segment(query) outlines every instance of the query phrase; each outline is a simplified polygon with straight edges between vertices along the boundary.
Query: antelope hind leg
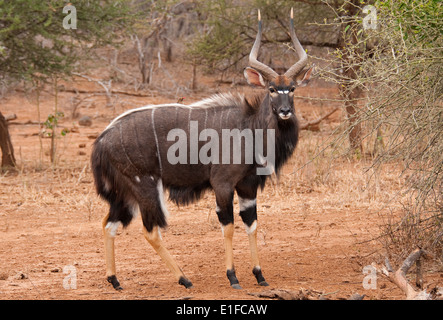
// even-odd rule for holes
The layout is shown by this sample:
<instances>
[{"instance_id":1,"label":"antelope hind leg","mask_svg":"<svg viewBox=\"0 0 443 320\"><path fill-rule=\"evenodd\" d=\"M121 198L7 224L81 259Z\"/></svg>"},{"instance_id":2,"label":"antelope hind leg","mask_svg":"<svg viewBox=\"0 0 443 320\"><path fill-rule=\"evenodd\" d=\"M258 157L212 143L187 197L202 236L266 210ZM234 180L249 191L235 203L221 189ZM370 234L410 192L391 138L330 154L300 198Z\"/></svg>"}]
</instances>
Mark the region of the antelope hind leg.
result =
<instances>
[{"instance_id":1,"label":"antelope hind leg","mask_svg":"<svg viewBox=\"0 0 443 320\"><path fill-rule=\"evenodd\" d=\"M182 285L186 288L192 288L193 286L191 282L186 277L182 271L168 251L164 246L161 237L159 228L155 226L150 233L144 226L143 228L143 233L145 237L154 249L159 255L177 279L178 283Z\"/></svg>"},{"instance_id":2,"label":"antelope hind leg","mask_svg":"<svg viewBox=\"0 0 443 320\"><path fill-rule=\"evenodd\" d=\"M118 222L108 222L109 213L103 220L102 224L104 237L105 255L106 267L106 271L107 281L112 284L114 289L119 290L124 289L120 285L119 281L118 281L116 276L115 257L115 252L114 241L116 234L117 229L120 223Z\"/></svg>"}]
</instances>

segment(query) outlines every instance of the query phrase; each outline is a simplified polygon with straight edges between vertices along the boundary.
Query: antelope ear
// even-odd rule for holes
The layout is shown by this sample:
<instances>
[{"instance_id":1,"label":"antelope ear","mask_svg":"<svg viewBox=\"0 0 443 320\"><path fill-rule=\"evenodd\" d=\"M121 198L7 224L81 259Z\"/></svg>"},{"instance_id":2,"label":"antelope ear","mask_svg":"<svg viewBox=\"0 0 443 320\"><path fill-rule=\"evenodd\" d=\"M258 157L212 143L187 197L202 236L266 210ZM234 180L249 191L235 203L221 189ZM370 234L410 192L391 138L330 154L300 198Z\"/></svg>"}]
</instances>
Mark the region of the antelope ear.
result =
<instances>
[{"instance_id":1,"label":"antelope ear","mask_svg":"<svg viewBox=\"0 0 443 320\"><path fill-rule=\"evenodd\" d=\"M253 69L254 68L247 67L244 71L244 75L247 81L250 85L252 85L264 88L266 85L265 81L263 77L257 70Z\"/></svg>"},{"instance_id":2,"label":"antelope ear","mask_svg":"<svg viewBox=\"0 0 443 320\"><path fill-rule=\"evenodd\" d=\"M296 82L298 87L303 87L305 86L309 83L312 71L314 70L314 66L311 67L306 69L305 69L298 73L294 78L295 82Z\"/></svg>"}]
</instances>

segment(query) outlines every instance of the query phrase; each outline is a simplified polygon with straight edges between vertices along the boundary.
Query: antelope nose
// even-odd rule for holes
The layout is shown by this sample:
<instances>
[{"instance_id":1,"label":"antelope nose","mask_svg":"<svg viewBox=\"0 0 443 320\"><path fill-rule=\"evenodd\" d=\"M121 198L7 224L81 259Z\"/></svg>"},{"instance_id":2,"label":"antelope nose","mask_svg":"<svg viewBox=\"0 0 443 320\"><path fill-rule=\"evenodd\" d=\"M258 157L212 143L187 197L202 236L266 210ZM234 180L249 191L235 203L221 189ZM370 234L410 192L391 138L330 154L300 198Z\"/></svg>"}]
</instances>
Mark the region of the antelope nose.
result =
<instances>
[{"instance_id":1,"label":"antelope nose","mask_svg":"<svg viewBox=\"0 0 443 320\"><path fill-rule=\"evenodd\" d=\"M291 113L291 109L288 107L283 107L282 109L281 107L280 113L284 114L282 115L287 115Z\"/></svg>"}]
</instances>

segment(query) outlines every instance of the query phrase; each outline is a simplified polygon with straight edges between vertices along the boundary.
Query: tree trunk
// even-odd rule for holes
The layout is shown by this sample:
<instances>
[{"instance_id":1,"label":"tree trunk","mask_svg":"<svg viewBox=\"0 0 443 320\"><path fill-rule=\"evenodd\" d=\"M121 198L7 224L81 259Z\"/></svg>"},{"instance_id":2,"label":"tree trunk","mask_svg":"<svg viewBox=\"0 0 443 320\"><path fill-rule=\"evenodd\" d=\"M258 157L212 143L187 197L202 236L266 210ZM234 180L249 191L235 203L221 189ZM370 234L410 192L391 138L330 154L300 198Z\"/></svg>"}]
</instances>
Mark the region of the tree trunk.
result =
<instances>
[{"instance_id":1,"label":"tree trunk","mask_svg":"<svg viewBox=\"0 0 443 320\"><path fill-rule=\"evenodd\" d=\"M361 58L356 45L358 41L356 33L357 33L356 23L355 20L350 19L347 23L342 23L341 28L339 42L339 47L343 53L342 67L344 79L347 80L341 81L340 90L341 97L345 100L344 105L346 110L349 123L349 139L351 150L363 153L362 140L362 133L361 122L359 118L358 107L358 100L361 96L362 90L359 85L354 82L357 78L357 73L360 67L359 63ZM346 10L343 13L343 18L356 16L361 9L359 7L359 0L351 0L344 6Z\"/></svg>"},{"instance_id":2,"label":"tree trunk","mask_svg":"<svg viewBox=\"0 0 443 320\"><path fill-rule=\"evenodd\" d=\"M345 107L347 114L350 129L349 130L349 141L351 149L358 152L363 153L362 140L362 135L361 120L359 119L358 108L358 99L361 93L361 89L357 88L347 89L346 84L342 90L342 95L345 99Z\"/></svg>"},{"instance_id":3,"label":"tree trunk","mask_svg":"<svg viewBox=\"0 0 443 320\"><path fill-rule=\"evenodd\" d=\"M1 168L15 167L16 165L15 157L14 156L14 152L9 133L8 129L8 125L6 120L0 111L0 146L2 153L2 157Z\"/></svg>"},{"instance_id":4,"label":"tree trunk","mask_svg":"<svg viewBox=\"0 0 443 320\"><path fill-rule=\"evenodd\" d=\"M192 91L196 91L197 89L197 63L195 62L193 62L192 67L192 74L191 85L191 89Z\"/></svg>"}]
</instances>

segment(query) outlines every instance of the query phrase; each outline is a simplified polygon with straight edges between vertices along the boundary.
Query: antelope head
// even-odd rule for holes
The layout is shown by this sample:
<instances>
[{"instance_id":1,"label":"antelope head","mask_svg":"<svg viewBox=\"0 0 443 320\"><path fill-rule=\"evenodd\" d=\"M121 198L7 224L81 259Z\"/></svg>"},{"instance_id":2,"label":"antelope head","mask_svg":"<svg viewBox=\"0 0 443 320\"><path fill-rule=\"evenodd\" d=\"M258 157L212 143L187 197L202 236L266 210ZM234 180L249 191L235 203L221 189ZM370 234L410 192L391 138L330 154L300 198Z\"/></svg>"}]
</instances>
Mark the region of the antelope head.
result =
<instances>
[{"instance_id":1,"label":"antelope head","mask_svg":"<svg viewBox=\"0 0 443 320\"><path fill-rule=\"evenodd\" d=\"M268 92L270 103L272 110L278 117L282 121L287 120L294 116L294 111L293 98L294 92L297 87L302 87L308 84L313 68L305 68L307 61L307 55L296 36L294 29L293 14L293 10L291 7L290 20L290 33L293 45L300 59L293 65L282 75L280 75L270 67L262 63L257 60L258 52L260 47L262 31L262 24L260 12L258 10L258 30L255 41L249 56L249 67L245 68L244 74L249 84L263 88L268 88Z\"/></svg>"}]
</instances>

